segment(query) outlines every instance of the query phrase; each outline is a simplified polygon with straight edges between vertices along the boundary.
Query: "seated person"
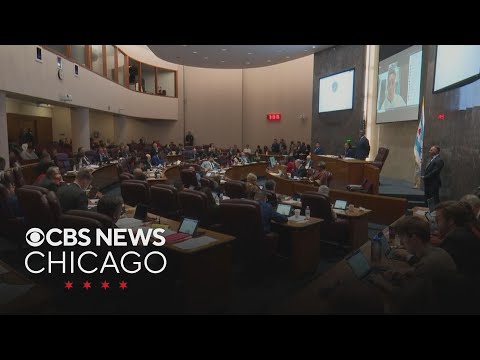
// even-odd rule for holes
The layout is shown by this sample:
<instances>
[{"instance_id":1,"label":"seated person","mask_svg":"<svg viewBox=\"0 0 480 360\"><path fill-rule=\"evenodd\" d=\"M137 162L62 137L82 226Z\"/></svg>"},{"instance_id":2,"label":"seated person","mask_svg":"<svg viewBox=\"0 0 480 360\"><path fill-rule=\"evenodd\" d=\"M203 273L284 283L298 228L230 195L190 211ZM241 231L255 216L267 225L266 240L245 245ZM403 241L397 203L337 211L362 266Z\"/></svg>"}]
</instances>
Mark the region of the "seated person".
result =
<instances>
[{"instance_id":1,"label":"seated person","mask_svg":"<svg viewBox=\"0 0 480 360\"><path fill-rule=\"evenodd\" d=\"M273 179L270 179L265 182L265 189L274 193L275 193L276 183ZM268 201L272 206L272 207L276 208L279 202L279 198L277 194L276 194L274 199L269 198L269 201Z\"/></svg>"},{"instance_id":2,"label":"seated person","mask_svg":"<svg viewBox=\"0 0 480 360\"><path fill-rule=\"evenodd\" d=\"M248 144L247 144L245 148L243 149L243 153L247 155L247 156L252 154L252 152Z\"/></svg>"},{"instance_id":3,"label":"seated person","mask_svg":"<svg viewBox=\"0 0 480 360\"><path fill-rule=\"evenodd\" d=\"M13 182L7 177L3 171L0 171L0 183L6 188L7 192L6 205L9 209L4 209L0 206L0 215L3 219L7 219L13 217L24 217L22 210L20 208L19 203L17 197L15 193L15 186Z\"/></svg>"},{"instance_id":4,"label":"seated person","mask_svg":"<svg viewBox=\"0 0 480 360\"><path fill-rule=\"evenodd\" d=\"M49 153L47 152L43 153L42 152L39 163L36 167L36 171L38 175L46 174L47 169L52 166L54 165L54 163L51 158Z\"/></svg>"},{"instance_id":5,"label":"seated person","mask_svg":"<svg viewBox=\"0 0 480 360\"><path fill-rule=\"evenodd\" d=\"M216 164L213 158L213 157L210 156L208 159L208 160L203 161L201 165L202 169L206 170L204 171L206 172L214 170L217 166L215 166L219 164Z\"/></svg>"},{"instance_id":6,"label":"seated person","mask_svg":"<svg viewBox=\"0 0 480 360\"><path fill-rule=\"evenodd\" d=\"M296 159L295 162L295 169L293 175L293 176L298 178L302 178L307 176L307 173L304 165L303 164L302 160L298 159Z\"/></svg>"},{"instance_id":7,"label":"seated person","mask_svg":"<svg viewBox=\"0 0 480 360\"><path fill-rule=\"evenodd\" d=\"M267 202L267 194L263 191L259 191L255 193L254 200L258 202L260 206L261 211L262 221L264 232L265 235L271 232L271 221L273 220L279 223L284 223L288 222L288 218L286 215L282 215L275 211L270 203Z\"/></svg>"},{"instance_id":8,"label":"seated person","mask_svg":"<svg viewBox=\"0 0 480 360\"><path fill-rule=\"evenodd\" d=\"M35 185L42 187L55 192L59 189L59 187L64 185L65 184L62 177L59 167L55 166L50 166L46 172L46 176Z\"/></svg>"},{"instance_id":9,"label":"seated person","mask_svg":"<svg viewBox=\"0 0 480 360\"><path fill-rule=\"evenodd\" d=\"M326 170L326 163L322 161L320 161L317 165L316 170L312 176L311 175L310 180L314 181L319 185L329 185L329 179L331 179L332 175L332 173Z\"/></svg>"},{"instance_id":10,"label":"seated person","mask_svg":"<svg viewBox=\"0 0 480 360\"><path fill-rule=\"evenodd\" d=\"M268 155L269 155L270 152L268 146L265 145L263 148L263 154Z\"/></svg>"},{"instance_id":11,"label":"seated person","mask_svg":"<svg viewBox=\"0 0 480 360\"><path fill-rule=\"evenodd\" d=\"M250 161L247 155L243 152L241 152L240 155L240 160L242 164L246 164L250 163Z\"/></svg>"},{"instance_id":12,"label":"seated person","mask_svg":"<svg viewBox=\"0 0 480 360\"><path fill-rule=\"evenodd\" d=\"M257 147L255 151L255 152L257 156L261 154L263 154L263 150L261 149L260 145L257 145Z\"/></svg>"},{"instance_id":13,"label":"seated person","mask_svg":"<svg viewBox=\"0 0 480 360\"><path fill-rule=\"evenodd\" d=\"M88 199L86 191L90 185L93 178L91 173L87 169L83 169L77 172L75 181L69 185L61 186L57 191L57 196L59 200L61 207L64 212L75 209L80 210L88 210Z\"/></svg>"},{"instance_id":14,"label":"seated person","mask_svg":"<svg viewBox=\"0 0 480 360\"><path fill-rule=\"evenodd\" d=\"M20 154L21 158L24 160L33 160L38 159L38 157L34 151L33 145L29 144L23 144L22 147L23 151Z\"/></svg>"},{"instance_id":15,"label":"seated person","mask_svg":"<svg viewBox=\"0 0 480 360\"><path fill-rule=\"evenodd\" d=\"M330 202L329 193L330 189L325 185L321 185L318 189L318 193L323 195L329 199L329 203ZM337 216L336 212L335 212L332 207L332 217L335 222L337 220Z\"/></svg>"},{"instance_id":16,"label":"seated person","mask_svg":"<svg viewBox=\"0 0 480 360\"><path fill-rule=\"evenodd\" d=\"M306 170L313 169L314 165L314 163L312 159L311 161L311 157L309 154L306 158L306 162L305 167Z\"/></svg>"},{"instance_id":17,"label":"seated person","mask_svg":"<svg viewBox=\"0 0 480 360\"><path fill-rule=\"evenodd\" d=\"M99 163L108 162L110 162L110 157L109 157L107 149L104 147L99 147L97 154L97 159Z\"/></svg>"},{"instance_id":18,"label":"seated person","mask_svg":"<svg viewBox=\"0 0 480 360\"><path fill-rule=\"evenodd\" d=\"M195 187L198 188L200 187L200 181L203 175L203 174L200 173L196 171L195 167L191 166L187 169L194 172L196 177L197 183Z\"/></svg>"},{"instance_id":19,"label":"seated person","mask_svg":"<svg viewBox=\"0 0 480 360\"><path fill-rule=\"evenodd\" d=\"M209 187L205 186L201 188L200 191L206 194L208 202L208 207L212 209L217 209L219 205L217 202L218 196L217 199L216 199L213 193Z\"/></svg>"},{"instance_id":20,"label":"seated person","mask_svg":"<svg viewBox=\"0 0 480 360\"><path fill-rule=\"evenodd\" d=\"M288 159L287 167L286 172L291 175L293 176L293 174L295 170L295 160L293 156L289 156Z\"/></svg>"},{"instance_id":21,"label":"seated person","mask_svg":"<svg viewBox=\"0 0 480 360\"><path fill-rule=\"evenodd\" d=\"M17 168L21 166L20 161L19 163L18 158L14 151L10 151L9 156L10 169L11 168Z\"/></svg>"},{"instance_id":22,"label":"seated person","mask_svg":"<svg viewBox=\"0 0 480 360\"><path fill-rule=\"evenodd\" d=\"M164 160L163 160L158 154L153 156L151 161L154 166L162 166L162 168L165 164Z\"/></svg>"},{"instance_id":23,"label":"seated person","mask_svg":"<svg viewBox=\"0 0 480 360\"><path fill-rule=\"evenodd\" d=\"M90 165L90 161L86 155L82 147L81 146L78 150L77 156L78 162L80 168Z\"/></svg>"},{"instance_id":24,"label":"seated person","mask_svg":"<svg viewBox=\"0 0 480 360\"><path fill-rule=\"evenodd\" d=\"M151 159L152 161L152 158L150 154L146 154L145 157L146 157L145 164L145 168L146 170L150 170L152 169L154 165L153 166Z\"/></svg>"},{"instance_id":25,"label":"seated person","mask_svg":"<svg viewBox=\"0 0 480 360\"><path fill-rule=\"evenodd\" d=\"M135 168L133 172L134 180L139 180L146 181L147 179L146 175L143 173L142 169L138 168Z\"/></svg>"},{"instance_id":26,"label":"seated person","mask_svg":"<svg viewBox=\"0 0 480 360\"><path fill-rule=\"evenodd\" d=\"M250 173L247 175L246 184L246 190L247 198L249 199L253 199L256 192L260 191L260 189L258 185L257 184L257 177L254 173Z\"/></svg>"},{"instance_id":27,"label":"seated person","mask_svg":"<svg viewBox=\"0 0 480 360\"><path fill-rule=\"evenodd\" d=\"M344 157L355 158L355 152L350 141L346 141L344 145L344 153L343 155Z\"/></svg>"},{"instance_id":28,"label":"seated person","mask_svg":"<svg viewBox=\"0 0 480 360\"><path fill-rule=\"evenodd\" d=\"M397 249L394 253L394 257L406 259L414 267L410 270L402 273L390 271L381 275L377 274L373 275L371 281L388 293L390 313L424 313L436 309L434 305L439 300L437 295L447 283L449 279L453 279L456 274L456 267L452 258L445 250L433 246L429 243L430 237L430 229L428 223L421 219L414 216L406 216L398 221L395 226L396 232L405 246L405 250Z\"/></svg>"},{"instance_id":29,"label":"seated person","mask_svg":"<svg viewBox=\"0 0 480 360\"><path fill-rule=\"evenodd\" d=\"M108 195L104 196L98 201L96 209L98 213L105 215L111 218L114 225L118 220L119 220L123 209L123 199L119 196Z\"/></svg>"}]
</instances>

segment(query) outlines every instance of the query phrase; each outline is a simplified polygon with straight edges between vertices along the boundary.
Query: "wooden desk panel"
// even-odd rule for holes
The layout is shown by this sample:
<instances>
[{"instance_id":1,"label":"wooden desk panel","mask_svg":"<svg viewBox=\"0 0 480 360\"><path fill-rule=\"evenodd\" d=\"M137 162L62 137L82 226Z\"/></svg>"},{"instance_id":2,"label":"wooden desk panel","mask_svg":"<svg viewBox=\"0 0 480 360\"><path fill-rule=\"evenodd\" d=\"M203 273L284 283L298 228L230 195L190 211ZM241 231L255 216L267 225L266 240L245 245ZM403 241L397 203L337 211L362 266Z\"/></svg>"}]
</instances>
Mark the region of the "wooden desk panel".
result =
<instances>
[{"instance_id":1,"label":"wooden desk panel","mask_svg":"<svg viewBox=\"0 0 480 360\"><path fill-rule=\"evenodd\" d=\"M232 180L245 180L250 172L254 174L258 177L261 176L266 176L266 172L267 162L259 162L257 163L252 163L244 165L233 166L225 170L225 177Z\"/></svg>"},{"instance_id":2,"label":"wooden desk panel","mask_svg":"<svg viewBox=\"0 0 480 360\"><path fill-rule=\"evenodd\" d=\"M117 162L103 165L91 171L93 177L91 185L101 191L105 188L120 181L117 168ZM64 182L70 183L74 181L76 176L72 171L63 175Z\"/></svg>"},{"instance_id":3,"label":"wooden desk panel","mask_svg":"<svg viewBox=\"0 0 480 360\"><path fill-rule=\"evenodd\" d=\"M165 176L167 180L165 181L169 184L172 184L176 181L174 180L179 180L181 179L180 174L180 167L176 165L169 167L164 171L164 176Z\"/></svg>"}]
</instances>

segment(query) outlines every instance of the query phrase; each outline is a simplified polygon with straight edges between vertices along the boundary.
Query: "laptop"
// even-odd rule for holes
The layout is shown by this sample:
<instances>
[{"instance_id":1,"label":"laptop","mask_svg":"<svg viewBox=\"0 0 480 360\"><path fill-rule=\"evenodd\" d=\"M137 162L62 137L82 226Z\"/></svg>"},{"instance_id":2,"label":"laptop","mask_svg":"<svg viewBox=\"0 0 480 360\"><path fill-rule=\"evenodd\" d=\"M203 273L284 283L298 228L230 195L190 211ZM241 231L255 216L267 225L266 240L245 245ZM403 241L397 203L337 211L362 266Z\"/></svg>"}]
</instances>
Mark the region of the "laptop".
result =
<instances>
[{"instance_id":1,"label":"laptop","mask_svg":"<svg viewBox=\"0 0 480 360\"><path fill-rule=\"evenodd\" d=\"M147 218L147 216L149 208L148 206L142 204L138 204L135 211L134 218L140 220L145 221Z\"/></svg>"},{"instance_id":2,"label":"laptop","mask_svg":"<svg viewBox=\"0 0 480 360\"><path fill-rule=\"evenodd\" d=\"M195 219L188 218L184 218L181 223L177 232L177 233L172 234L164 237L167 243L176 243L193 237L196 232L198 225L199 221Z\"/></svg>"},{"instance_id":3,"label":"laptop","mask_svg":"<svg viewBox=\"0 0 480 360\"><path fill-rule=\"evenodd\" d=\"M370 265L368 261L360 249L356 250L353 254L346 258L347 263L348 263L355 275L358 279L362 279L364 278L370 273L371 269Z\"/></svg>"},{"instance_id":4,"label":"laptop","mask_svg":"<svg viewBox=\"0 0 480 360\"><path fill-rule=\"evenodd\" d=\"M280 215L290 216L292 206L291 205L283 204L278 204L277 209L276 208L277 213L282 214Z\"/></svg>"},{"instance_id":5,"label":"laptop","mask_svg":"<svg viewBox=\"0 0 480 360\"><path fill-rule=\"evenodd\" d=\"M341 200L337 199L335 202L333 209L340 210L346 211L345 210L347 209L348 203L346 200Z\"/></svg>"}]
</instances>

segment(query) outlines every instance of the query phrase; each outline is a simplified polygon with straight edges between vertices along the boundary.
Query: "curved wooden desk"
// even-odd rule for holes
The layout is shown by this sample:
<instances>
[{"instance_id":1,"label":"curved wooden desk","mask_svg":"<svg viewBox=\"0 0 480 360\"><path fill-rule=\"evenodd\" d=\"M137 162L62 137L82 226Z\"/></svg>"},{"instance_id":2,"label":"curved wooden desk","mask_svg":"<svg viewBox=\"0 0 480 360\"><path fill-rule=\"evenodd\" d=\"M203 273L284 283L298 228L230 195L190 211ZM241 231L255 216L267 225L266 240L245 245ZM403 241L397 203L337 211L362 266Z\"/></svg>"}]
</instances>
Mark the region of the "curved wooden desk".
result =
<instances>
[{"instance_id":1,"label":"curved wooden desk","mask_svg":"<svg viewBox=\"0 0 480 360\"><path fill-rule=\"evenodd\" d=\"M260 162L247 164L245 165L239 165L233 166L225 170L225 177L232 180L245 180L250 172L258 176L266 176L266 171L267 163L262 161Z\"/></svg>"},{"instance_id":2,"label":"curved wooden desk","mask_svg":"<svg viewBox=\"0 0 480 360\"><path fill-rule=\"evenodd\" d=\"M312 160L317 163L320 161L326 162L326 169L333 174L333 179L329 187L344 190L348 184L357 184L361 185L367 177L374 185L373 193L378 195L379 177L380 170L373 166L369 162L355 159L348 160L335 157L319 155L312 155Z\"/></svg>"},{"instance_id":3,"label":"curved wooden desk","mask_svg":"<svg viewBox=\"0 0 480 360\"><path fill-rule=\"evenodd\" d=\"M177 165L172 165L174 166L167 167L167 168L164 172L164 177L166 178L166 182L169 184L173 184L175 181L176 180L180 180L180 167Z\"/></svg>"},{"instance_id":4,"label":"curved wooden desk","mask_svg":"<svg viewBox=\"0 0 480 360\"><path fill-rule=\"evenodd\" d=\"M107 187L120 181L117 168L117 163L112 163L103 165L95 169L90 169L93 177L91 185L100 191ZM68 172L63 176L64 182L70 183L75 180L76 173L72 172Z\"/></svg>"}]
</instances>

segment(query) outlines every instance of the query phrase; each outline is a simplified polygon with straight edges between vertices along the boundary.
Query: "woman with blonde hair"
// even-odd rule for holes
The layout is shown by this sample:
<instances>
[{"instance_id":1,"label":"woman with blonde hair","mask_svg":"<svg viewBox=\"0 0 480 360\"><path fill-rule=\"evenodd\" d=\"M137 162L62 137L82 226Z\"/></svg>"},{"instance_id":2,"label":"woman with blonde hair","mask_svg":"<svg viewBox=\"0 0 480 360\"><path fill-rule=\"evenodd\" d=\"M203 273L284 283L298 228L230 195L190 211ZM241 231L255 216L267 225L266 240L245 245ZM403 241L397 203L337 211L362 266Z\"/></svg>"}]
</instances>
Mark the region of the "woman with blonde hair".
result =
<instances>
[{"instance_id":1,"label":"woman with blonde hair","mask_svg":"<svg viewBox=\"0 0 480 360\"><path fill-rule=\"evenodd\" d=\"M260 191L260 189L258 185L257 184L257 177L254 173L250 173L247 175L246 184L246 188L247 198L252 199L253 199L256 192Z\"/></svg>"}]
</instances>

